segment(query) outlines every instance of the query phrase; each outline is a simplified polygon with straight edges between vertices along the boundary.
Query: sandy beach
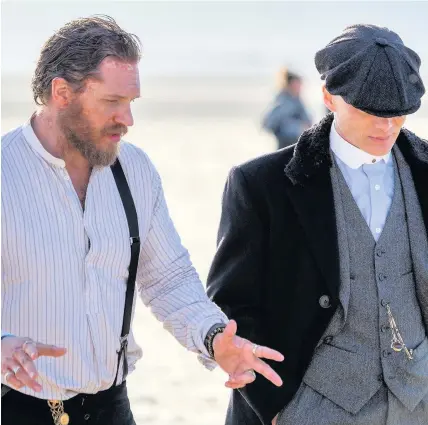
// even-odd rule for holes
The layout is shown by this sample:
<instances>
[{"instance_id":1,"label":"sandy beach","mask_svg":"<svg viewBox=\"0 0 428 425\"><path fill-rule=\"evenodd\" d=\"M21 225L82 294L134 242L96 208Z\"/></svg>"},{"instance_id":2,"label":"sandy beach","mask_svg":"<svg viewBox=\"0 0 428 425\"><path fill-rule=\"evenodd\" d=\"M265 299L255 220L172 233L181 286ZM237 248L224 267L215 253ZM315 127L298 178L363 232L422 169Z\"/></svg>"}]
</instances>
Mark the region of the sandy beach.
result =
<instances>
[{"instance_id":1,"label":"sandy beach","mask_svg":"<svg viewBox=\"0 0 428 425\"><path fill-rule=\"evenodd\" d=\"M270 79L176 79L155 81L143 81L143 99L136 104L134 112L135 124L125 138L146 151L160 172L171 214L185 246L189 249L192 259L204 283L215 249L217 228L220 215L220 200L227 174L231 167L274 149L274 140L259 129L260 116L273 94ZM173 339L151 315L150 311L139 302L134 321L134 333L139 344L143 347L144 357L137 365L137 369L129 378L129 393L137 425L218 425L223 424L229 391L223 386L227 376L221 371L209 372L198 362L196 356L187 352ZM32 110L27 80L2 76L2 117L1 121L3 133L27 120ZM428 138L427 114L423 111L409 119L407 126L423 137ZM312 86L305 91L315 118L319 118L320 105L318 92Z\"/></svg>"}]
</instances>

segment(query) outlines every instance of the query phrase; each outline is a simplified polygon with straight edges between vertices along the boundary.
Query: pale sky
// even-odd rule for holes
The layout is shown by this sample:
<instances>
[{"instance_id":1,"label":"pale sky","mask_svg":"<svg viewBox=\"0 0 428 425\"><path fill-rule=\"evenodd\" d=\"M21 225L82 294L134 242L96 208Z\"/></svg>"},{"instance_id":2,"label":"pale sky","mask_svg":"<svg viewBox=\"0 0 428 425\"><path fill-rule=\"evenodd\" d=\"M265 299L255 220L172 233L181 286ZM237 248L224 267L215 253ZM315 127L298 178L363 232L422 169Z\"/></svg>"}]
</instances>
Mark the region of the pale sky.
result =
<instances>
[{"instance_id":1,"label":"pale sky","mask_svg":"<svg viewBox=\"0 0 428 425\"><path fill-rule=\"evenodd\" d=\"M346 25L363 22L386 26L399 33L405 43L418 52L423 62L422 74L426 75L428 67L428 2L296 2L185 2L65 1L45 2L33 1L2 1L1 32L1 68L3 74L32 74L41 45L55 30L71 19L96 13L112 15L127 31L136 33L143 42L145 54L142 65L145 75L205 75L214 74L270 75L280 66L287 64L311 79L317 75L313 62L315 52L338 34Z\"/></svg>"}]
</instances>

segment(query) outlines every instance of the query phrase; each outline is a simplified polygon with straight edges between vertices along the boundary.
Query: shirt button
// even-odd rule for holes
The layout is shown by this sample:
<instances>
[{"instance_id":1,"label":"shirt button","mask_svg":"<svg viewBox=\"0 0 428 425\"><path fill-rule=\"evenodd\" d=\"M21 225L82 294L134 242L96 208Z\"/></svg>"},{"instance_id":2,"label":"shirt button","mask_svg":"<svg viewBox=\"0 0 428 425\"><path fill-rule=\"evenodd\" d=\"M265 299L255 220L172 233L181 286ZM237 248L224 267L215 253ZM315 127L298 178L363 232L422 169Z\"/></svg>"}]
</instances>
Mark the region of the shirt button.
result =
<instances>
[{"instance_id":1,"label":"shirt button","mask_svg":"<svg viewBox=\"0 0 428 425\"><path fill-rule=\"evenodd\" d=\"M376 184L374 187L376 191L379 191L380 189L380 185Z\"/></svg>"},{"instance_id":2,"label":"shirt button","mask_svg":"<svg viewBox=\"0 0 428 425\"><path fill-rule=\"evenodd\" d=\"M381 233L381 228L376 228L375 231L377 234Z\"/></svg>"}]
</instances>

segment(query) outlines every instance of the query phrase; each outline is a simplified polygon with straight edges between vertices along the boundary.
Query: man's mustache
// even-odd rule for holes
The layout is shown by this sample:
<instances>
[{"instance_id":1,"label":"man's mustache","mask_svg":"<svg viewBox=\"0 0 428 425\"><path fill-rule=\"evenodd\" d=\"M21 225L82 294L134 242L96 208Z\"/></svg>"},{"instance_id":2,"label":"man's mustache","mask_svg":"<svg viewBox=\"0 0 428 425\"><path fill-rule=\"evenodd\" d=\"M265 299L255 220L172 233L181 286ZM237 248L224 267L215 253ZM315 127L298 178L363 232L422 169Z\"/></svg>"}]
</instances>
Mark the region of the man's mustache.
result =
<instances>
[{"instance_id":1,"label":"man's mustache","mask_svg":"<svg viewBox=\"0 0 428 425\"><path fill-rule=\"evenodd\" d=\"M111 127L110 127L103 130L103 133L107 135L120 134L122 136L126 134L128 130L126 126L120 125L116 125Z\"/></svg>"}]
</instances>

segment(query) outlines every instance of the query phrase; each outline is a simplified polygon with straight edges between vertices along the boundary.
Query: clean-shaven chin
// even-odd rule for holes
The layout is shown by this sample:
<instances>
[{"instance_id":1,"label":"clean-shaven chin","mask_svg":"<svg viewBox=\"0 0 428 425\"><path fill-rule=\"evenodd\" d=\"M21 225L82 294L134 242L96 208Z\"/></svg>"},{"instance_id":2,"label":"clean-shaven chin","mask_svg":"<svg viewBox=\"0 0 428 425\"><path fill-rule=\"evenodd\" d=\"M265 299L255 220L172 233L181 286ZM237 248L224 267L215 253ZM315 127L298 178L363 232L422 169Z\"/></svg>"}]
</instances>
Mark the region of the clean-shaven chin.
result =
<instances>
[{"instance_id":1,"label":"clean-shaven chin","mask_svg":"<svg viewBox=\"0 0 428 425\"><path fill-rule=\"evenodd\" d=\"M395 141L394 135L386 137L368 137L369 141L367 148L368 153L372 155L381 156L386 154L391 151L393 145Z\"/></svg>"}]
</instances>

